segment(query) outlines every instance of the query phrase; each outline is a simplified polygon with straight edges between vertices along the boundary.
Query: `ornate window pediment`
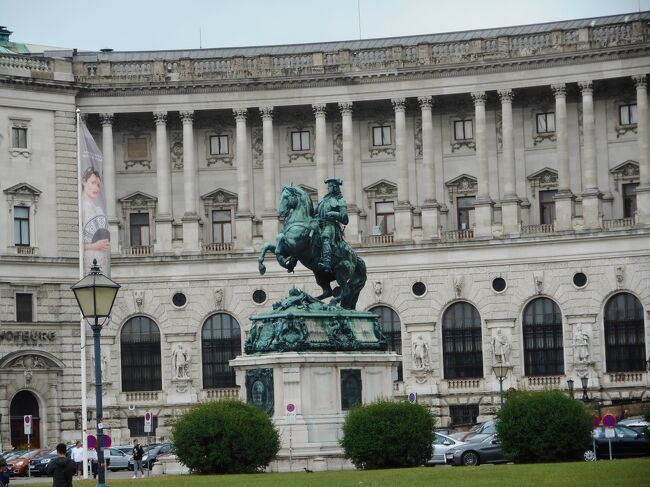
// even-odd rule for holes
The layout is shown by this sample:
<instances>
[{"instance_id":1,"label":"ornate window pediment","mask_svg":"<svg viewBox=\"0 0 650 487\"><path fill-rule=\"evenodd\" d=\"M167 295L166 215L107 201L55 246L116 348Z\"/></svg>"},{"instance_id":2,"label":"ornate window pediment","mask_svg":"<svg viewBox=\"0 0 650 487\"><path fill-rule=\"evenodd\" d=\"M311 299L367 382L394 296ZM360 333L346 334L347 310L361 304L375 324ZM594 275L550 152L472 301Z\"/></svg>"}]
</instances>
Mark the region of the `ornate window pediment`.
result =
<instances>
[{"instance_id":1,"label":"ornate window pediment","mask_svg":"<svg viewBox=\"0 0 650 487\"><path fill-rule=\"evenodd\" d=\"M156 216L157 198L142 192L138 191L119 199L122 209L123 220L125 223L125 248L138 249L145 249L150 247L155 238L155 227L154 223ZM136 225L133 218L140 218L145 221L139 220ZM131 216L135 214L143 214L147 216L140 215Z\"/></svg>"},{"instance_id":2,"label":"ornate window pediment","mask_svg":"<svg viewBox=\"0 0 650 487\"><path fill-rule=\"evenodd\" d=\"M213 209L220 208L236 208L238 201L238 195L222 188L219 188L200 197L204 204L206 216L209 216L209 212Z\"/></svg>"},{"instance_id":3,"label":"ornate window pediment","mask_svg":"<svg viewBox=\"0 0 650 487\"><path fill-rule=\"evenodd\" d=\"M477 185L477 179L470 175L466 174L462 174L445 183L448 190L450 203L454 203L456 196L472 196L476 195L478 186Z\"/></svg>"},{"instance_id":4,"label":"ornate window pediment","mask_svg":"<svg viewBox=\"0 0 650 487\"><path fill-rule=\"evenodd\" d=\"M125 197L119 199L119 200L123 207L127 207L134 210L147 210L155 208L157 202L157 198L155 197L139 191L137 191Z\"/></svg>"},{"instance_id":5,"label":"ornate window pediment","mask_svg":"<svg viewBox=\"0 0 650 487\"><path fill-rule=\"evenodd\" d=\"M385 179L382 179L364 188L367 199L368 208L372 208L373 202L391 200L397 200L397 185Z\"/></svg>"},{"instance_id":6,"label":"ornate window pediment","mask_svg":"<svg viewBox=\"0 0 650 487\"><path fill-rule=\"evenodd\" d=\"M31 140L32 136L31 129L31 119L16 118L10 117L9 120L9 152L11 156L16 157L21 156L27 159L30 159L31 153Z\"/></svg>"},{"instance_id":7,"label":"ornate window pediment","mask_svg":"<svg viewBox=\"0 0 650 487\"><path fill-rule=\"evenodd\" d=\"M50 354L45 352L34 350L21 350L21 351L10 353L0 361L0 369L11 369L28 372L36 370L61 370L65 368L65 364ZM42 333L40 332L29 332L32 333Z\"/></svg>"},{"instance_id":8,"label":"ornate window pediment","mask_svg":"<svg viewBox=\"0 0 650 487\"><path fill-rule=\"evenodd\" d=\"M615 181L633 182L637 182L639 179L639 162L631 160L628 160L610 169L610 173L614 175Z\"/></svg>"},{"instance_id":9,"label":"ornate window pediment","mask_svg":"<svg viewBox=\"0 0 650 487\"><path fill-rule=\"evenodd\" d=\"M4 190L10 203L29 202L36 203L38 200L42 192L36 188L27 183L19 183Z\"/></svg>"},{"instance_id":10,"label":"ornate window pediment","mask_svg":"<svg viewBox=\"0 0 650 487\"><path fill-rule=\"evenodd\" d=\"M529 182L533 194L535 194L535 187L544 190L558 189L558 172L554 169L546 167L528 176L527 178Z\"/></svg>"}]
</instances>

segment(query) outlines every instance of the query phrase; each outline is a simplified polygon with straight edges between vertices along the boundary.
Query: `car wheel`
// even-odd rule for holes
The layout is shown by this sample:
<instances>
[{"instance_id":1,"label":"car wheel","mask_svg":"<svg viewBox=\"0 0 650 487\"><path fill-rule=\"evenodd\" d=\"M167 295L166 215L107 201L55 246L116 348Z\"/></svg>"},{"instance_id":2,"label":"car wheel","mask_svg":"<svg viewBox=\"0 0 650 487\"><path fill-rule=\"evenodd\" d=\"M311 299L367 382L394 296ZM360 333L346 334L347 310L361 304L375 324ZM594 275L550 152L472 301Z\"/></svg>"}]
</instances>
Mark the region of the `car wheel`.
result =
<instances>
[{"instance_id":1,"label":"car wheel","mask_svg":"<svg viewBox=\"0 0 650 487\"><path fill-rule=\"evenodd\" d=\"M472 451L468 452L467 452L462 455L461 460L462 465L467 466L475 466L479 465L479 458L478 454Z\"/></svg>"},{"instance_id":2,"label":"car wheel","mask_svg":"<svg viewBox=\"0 0 650 487\"><path fill-rule=\"evenodd\" d=\"M596 461L597 459L597 457L594 451L590 449L585 451L583 456L585 461Z\"/></svg>"}]
</instances>

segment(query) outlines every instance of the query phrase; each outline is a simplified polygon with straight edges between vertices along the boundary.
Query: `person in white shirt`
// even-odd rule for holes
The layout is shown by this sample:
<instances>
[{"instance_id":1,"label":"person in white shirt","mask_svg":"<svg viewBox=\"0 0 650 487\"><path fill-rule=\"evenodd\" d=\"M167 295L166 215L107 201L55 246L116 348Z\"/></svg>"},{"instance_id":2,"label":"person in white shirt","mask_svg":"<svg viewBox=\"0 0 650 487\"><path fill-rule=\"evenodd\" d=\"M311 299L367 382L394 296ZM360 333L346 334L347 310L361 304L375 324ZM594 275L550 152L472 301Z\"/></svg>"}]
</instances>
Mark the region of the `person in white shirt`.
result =
<instances>
[{"instance_id":1,"label":"person in white shirt","mask_svg":"<svg viewBox=\"0 0 650 487\"><path fill-rule=\"evenodd\" d=\"M76 468L76 475L78 479L80 479L83 471L83 449L80 441L77 441L75 445L71 451L71 459L75 462Z\"/></svg>"},{"instance_id":2,"label":"person in white shirt","mask_svg":"<svg viewBox=\"0 0 650 487\"><path fill-rule=\"evenodd\" d=\"M88 451L88 460L90 465L90 469L94 478L97 478L96 477L98 473L98 459L97 452L95 448L89 448Z\"/></svg>"}]
</instances>

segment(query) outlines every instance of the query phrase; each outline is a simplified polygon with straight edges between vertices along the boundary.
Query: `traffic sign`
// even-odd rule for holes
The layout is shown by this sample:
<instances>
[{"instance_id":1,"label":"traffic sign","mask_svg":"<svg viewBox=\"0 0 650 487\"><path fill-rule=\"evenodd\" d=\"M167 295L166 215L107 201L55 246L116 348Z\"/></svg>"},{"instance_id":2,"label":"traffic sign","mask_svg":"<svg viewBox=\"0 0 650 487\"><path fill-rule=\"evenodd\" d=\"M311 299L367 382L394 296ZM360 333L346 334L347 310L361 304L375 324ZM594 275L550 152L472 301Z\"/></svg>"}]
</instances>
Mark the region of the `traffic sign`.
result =
<instances>
[{"instance_id":1,"label":"traffic sign","mask_svg":"<svg viewBox=\"0 0 650 487\"><path fill-rule=\"evenodd\" d=\"M104 434L101 438L102 438L102 448L110 448L110 447L112 444L112 438L108 435Z\"/></svg>"},{"instance_id":2,"label":"traffic sign","mask_svg":"<svg viewBox=\"0 0 650 487\"><path fill-rule=\"evenodd\" d=\"M87 444L88 448L96 448L97 446L97 437L91 434L87 436Z\"/></svg>"},{"instance_id":3,"label":"traffic sign","mask_svg":"<svg viewBox=\"0 0 650 487\"><path fill-rule=\"evenodd\" d=\"M616 437L615 432L616 431L612 428L609 428L605 429L605 438L611 439Z\"/></svg>"},{"instance_id":4,"label":"traffic sign","mask_svg":"<svg viewBox=\"0 0 650 487\"><path fill-rule=\"evenodd\" d=\"M24 434L27 435L31 435L32 433L32 415L24 415Z\"/></svg>"},{"instance_id":5,"label":"traffic sign","mask_svg":"<svg viewBox=\"0 0 650 487\"><path fill-rule=\"evenodd\" d=\"M617 423L616 418L611 414L607 414L603 416L602 423L606 428L610 428L616 425Z\"/></svg>"},{"instance_id":6,"label":"traffic sign","mask_svg":"<svg viewBox=\"0 0 650 487\"><path fill-rule=\"evenodd\" d=\"M593 429L597 429L600 425L601 422L599 417L595 415L592 418L592 427Z\"/></svg>"},{"instance_id":7,"label":"traffic sign","mask_svg":"<svg viewBox=\"0 0 650 487\"><path fill-rule=\"evenodd\" d=\"M287 413L294 413L296 408L294 403L288 403L286 407Z\"/></svg>"},{"instance_id":8,"label":"traffic sign","mask_svg":"<svg viewBox=\"0 0 650 487\"><path fill-rule=\"evenodd\" d=\"M408 401L413 404L417 402L417 393L415 392L410 392L408 395Z\"/></svg>"},{"instance_id":9,"label":"traffic sign","mask_svg":"<svg viewBox=\"0 0 650 487\"><path fill-rule=\"evenodd\" d=\"M292 403L287 403L286 408L285 416L285 420L287 424L294 424L296 419L296 405Z\"/></svg>"},{"instance_id":10,"label":"traffic sign","mask_svg":"<svg viewBox=\"0 0 650 487\"><path fill-rule=\"evenodd\" d=\"M146 411L144 415L144 432L147 433L151 433L152 431L152 422L153 416L151 412L150 411Z\"/></svg>"}]
</instances>

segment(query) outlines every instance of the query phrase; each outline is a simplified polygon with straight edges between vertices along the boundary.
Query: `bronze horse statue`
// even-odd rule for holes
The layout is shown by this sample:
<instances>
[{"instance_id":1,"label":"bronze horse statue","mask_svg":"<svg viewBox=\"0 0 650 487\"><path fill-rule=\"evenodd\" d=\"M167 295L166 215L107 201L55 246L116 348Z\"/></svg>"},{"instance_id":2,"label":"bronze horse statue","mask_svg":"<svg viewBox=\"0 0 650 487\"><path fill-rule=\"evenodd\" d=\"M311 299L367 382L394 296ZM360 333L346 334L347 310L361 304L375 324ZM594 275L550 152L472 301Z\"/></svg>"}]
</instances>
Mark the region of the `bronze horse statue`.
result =
<instances>
[{"instance_id":1,"label":"bronze horse statue","mask_svg":"<svg viewBox=\"0 0 650 487\"><path fill-rule=\"evenodd\" d=\"M282 188L279 213L284 220L284 226L281 232L277 235L275 244L265 243L261 249L258 259L259 273L264 274L266 270L264 259L267 252L275 254L278 263L289 272L293 272L298 261L313 272L317 283L324 291L316 298L321 300L334 296L330 304L337 304L346 309L355 309L359 294L366 281L366 266L362 258L358 256L350 244L341 239L332 246L332 262L331 271L326 271L319 267L320 245L318 234L319 222L315 215L313 204L309 195L299 187L289 185ZM330 285L334 280L339 285L333 290Z\"/></svg>"}]
</instances>

